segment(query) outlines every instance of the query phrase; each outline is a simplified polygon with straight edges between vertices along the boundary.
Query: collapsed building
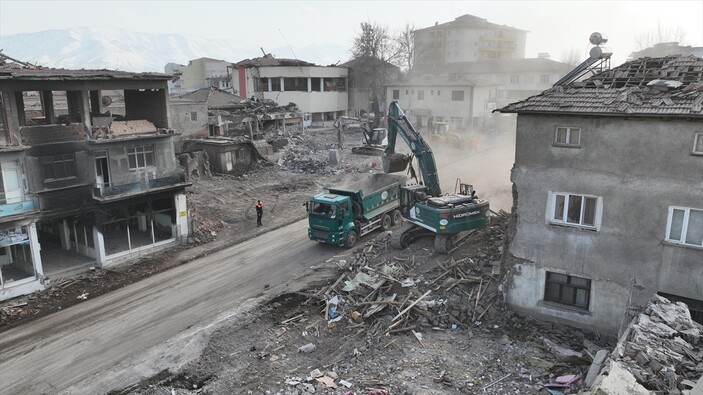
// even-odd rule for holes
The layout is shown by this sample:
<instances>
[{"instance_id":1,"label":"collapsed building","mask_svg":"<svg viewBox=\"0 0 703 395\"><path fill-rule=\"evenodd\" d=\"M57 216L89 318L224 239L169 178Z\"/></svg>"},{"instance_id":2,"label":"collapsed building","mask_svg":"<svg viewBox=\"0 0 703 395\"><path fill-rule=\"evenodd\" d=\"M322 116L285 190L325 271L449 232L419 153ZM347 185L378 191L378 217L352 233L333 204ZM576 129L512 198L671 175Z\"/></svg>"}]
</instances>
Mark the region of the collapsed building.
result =
<instances>
[{"instance_id":1,"label":"collapsed building","mask_svg":"<svg viewBox=\"0 0 703 395\"><path fill-rule=\"evenodd\" d=\"M655 293L687 304L694 321L703 321L703 59L692 55L637 59L580 80L578 75L540 94L502 108L500 112L517 113L516 156L512 174L514 204L509 246L504 257L507 273L504 288L508 302L516 309L543 317L563 320L611 334L617 333L631 308L642 305Z\"/></svg>"},{"instance_id":2,"label":"collapsed building","mask_svg":"<svg viewBox=\"0 0 703 395\"><path fill-rule=\"evenodd\" d=\"M148 250L184 239L188 234L188 218L185 194L187 183L174 155L174 132L169 127L167 82L172 76L155 73L132 73L104 70L74 70L43 68L20 62L0 54L0 167L2 171L0 202L0 300L43 289L50 280L90 266L107 266ZM117 92L124 100L124 107L111 108L109 92Z\"/></svg>"}]
</instances>

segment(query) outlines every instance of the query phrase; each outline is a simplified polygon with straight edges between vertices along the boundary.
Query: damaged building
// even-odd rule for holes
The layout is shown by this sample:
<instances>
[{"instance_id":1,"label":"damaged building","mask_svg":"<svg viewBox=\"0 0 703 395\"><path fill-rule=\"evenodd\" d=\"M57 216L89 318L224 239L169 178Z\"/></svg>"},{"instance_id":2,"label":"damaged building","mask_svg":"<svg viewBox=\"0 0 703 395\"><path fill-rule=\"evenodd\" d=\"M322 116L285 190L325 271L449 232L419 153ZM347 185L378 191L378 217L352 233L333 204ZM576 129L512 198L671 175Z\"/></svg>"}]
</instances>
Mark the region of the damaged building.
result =
<instances>
[{"instance_id":1,"label":"damaged building","mask_svg":"<svg viewBox=\"0 0 703 395\"><path fill-rule=\"evenodd\" d=\"M326 66L320 66L300 60L294 59L274 58L271 54L265 56L241 61L233 65L232 85L237 94L244 97L250 97L258 100L267 99L272 100L280 104L295 103L305 115L306 127L312 124L322 126L331 126L338 117L345 115L348 108L348 85L347 81L348 69L344 67Z\"/></svg>"},{"instance_id":2,"label":"damaged building","mask_svg":"<svg viewBox=\"0 0 703 395\"><path fill-rule=\"evenodd\" d=\"M16 61L0 54L0 167L2 171L2 205L0 209L0 300L42 289L51 280L91 266L107 266L147 251L185 238L188 234L188 220L185 193L187 184L174 155L174 132L169 127L167 83L172 76L152 73L132 73L103 70L72 70L43 68ZM118 92L124 99L124 106L111 109L111 98L106 92Z\"/></svg>"},{"instance_id":3,"label":"damaged building","mask_svg":"<svg viewBox=\"0 0 703 395\"><path fill-rule=\"evenodd\" d=\"M628 308L643 305L656 293L675 301L686 302L694 320L703 321L703 58L691 56L672 56L657 58L641 58L610 69L604 69L583 80L576 78L558 84L543 93L504 107L498 111L517 114L516 158L511 174L514 198L514 221L505 263L509 272L503 285L509 303L517 309L539 316L559 319L612 334L617 333Z\"/></svg>"}]
</instances>

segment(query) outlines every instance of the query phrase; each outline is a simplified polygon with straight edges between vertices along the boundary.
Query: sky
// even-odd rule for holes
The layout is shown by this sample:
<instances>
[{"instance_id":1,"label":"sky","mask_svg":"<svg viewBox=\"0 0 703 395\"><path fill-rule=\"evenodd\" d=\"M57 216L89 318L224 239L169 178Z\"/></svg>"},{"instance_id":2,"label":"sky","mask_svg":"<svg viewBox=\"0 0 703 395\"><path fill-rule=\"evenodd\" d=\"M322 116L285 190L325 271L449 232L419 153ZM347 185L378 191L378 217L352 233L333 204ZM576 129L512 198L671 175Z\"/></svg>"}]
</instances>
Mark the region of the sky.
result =
<instances>
[{"instance_id":1,"label":"sky","mask_svg":"<svg viewBox=\"0 0 703 395\"><path fill-rule=\"evenodd\" d=\"M609 39L607 45L614 50L613 61L618 65L633 51L638 50L643 35L661 30L679 29L685 32L684 45L703 46L703 0L673 1L449 1L263 1L196 1L174 0L169 1L131 0L112 1L102 0L79 1L63 0L44 1L30 0L0 0L0 37L20 33L85 26L107 29L111 27L150 33L179 33L211 38L225 38L239 40L252 47L274 48L284 46L299 48L316 43L335 43L350 47L361 22L374 22L387 27L392 32L400 31L407 23L422 28L450 21L463 14L470 14L484 18L490 22L528 30L526 56L533 57L542 52L550 53L552 60L562 60L572 48L585 59L589 49L588 37L595 31L605 33ZM291 54L275 54L280 57L291 57Z\"/></svg>"}]
</instances>

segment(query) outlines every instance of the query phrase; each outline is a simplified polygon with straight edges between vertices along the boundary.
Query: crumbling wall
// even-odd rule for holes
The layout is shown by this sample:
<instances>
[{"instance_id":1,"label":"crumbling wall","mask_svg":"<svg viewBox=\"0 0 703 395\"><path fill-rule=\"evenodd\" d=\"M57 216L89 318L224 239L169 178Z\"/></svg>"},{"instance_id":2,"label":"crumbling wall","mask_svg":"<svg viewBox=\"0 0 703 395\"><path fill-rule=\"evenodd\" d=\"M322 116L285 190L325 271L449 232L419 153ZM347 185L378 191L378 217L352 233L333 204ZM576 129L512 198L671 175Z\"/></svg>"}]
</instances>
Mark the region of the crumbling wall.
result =
<instances>
[{"instance_id":1,"label":"crumbling wall","mask_svg":"<svg viewBox=\"0 0 703 395\"><path fill-rule=\"evenodd\" d=\"M206 179L212 176L208 155L203 151L196 151L194 152L178 154L178 160L186 175L186 181L193 181L201 179Z\"/></svg>"},{"instance_id":2,"label":"crumbling wall","mask_svg":"<svg viewBox=\"0 0 703 395\"><path fill-rule=\"evenodd\" d=\"M618 343L609 364L602 370L592 387L597 393L614 394L645 394L658 393L695 395L697 392L690 392L703 375L703 327L693 321L686 305L680 302L674 303L660 296L655 296L641 313L631 321Z\"/></svg>"}]
</instances>

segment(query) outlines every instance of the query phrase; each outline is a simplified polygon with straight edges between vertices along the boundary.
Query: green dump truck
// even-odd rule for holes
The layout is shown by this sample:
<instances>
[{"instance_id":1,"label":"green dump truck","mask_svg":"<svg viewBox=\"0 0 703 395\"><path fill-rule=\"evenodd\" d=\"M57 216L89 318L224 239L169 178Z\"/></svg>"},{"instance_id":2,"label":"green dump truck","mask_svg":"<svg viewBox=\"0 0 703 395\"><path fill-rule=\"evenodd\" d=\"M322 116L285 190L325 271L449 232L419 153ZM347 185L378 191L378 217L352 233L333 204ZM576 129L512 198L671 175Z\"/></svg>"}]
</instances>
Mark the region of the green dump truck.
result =
<instances>
[{"instance_id":1,"label":"green dump truck","mask_svg":"<svg viewBox=\"0 0 703 395\"><path fill-rule=\"evenodd\" d=\"M315 195L312 200L306 203L309 221L308 236L312 240L324 243L349 247L353 247L359 238L379 228L386 230L403 220L399 208L399 199L401 187L405 185L405 176L386 174L373 174L362 177L342 186L330 186L325 188L325 192Z\"/></svg>"}]
</instances>

